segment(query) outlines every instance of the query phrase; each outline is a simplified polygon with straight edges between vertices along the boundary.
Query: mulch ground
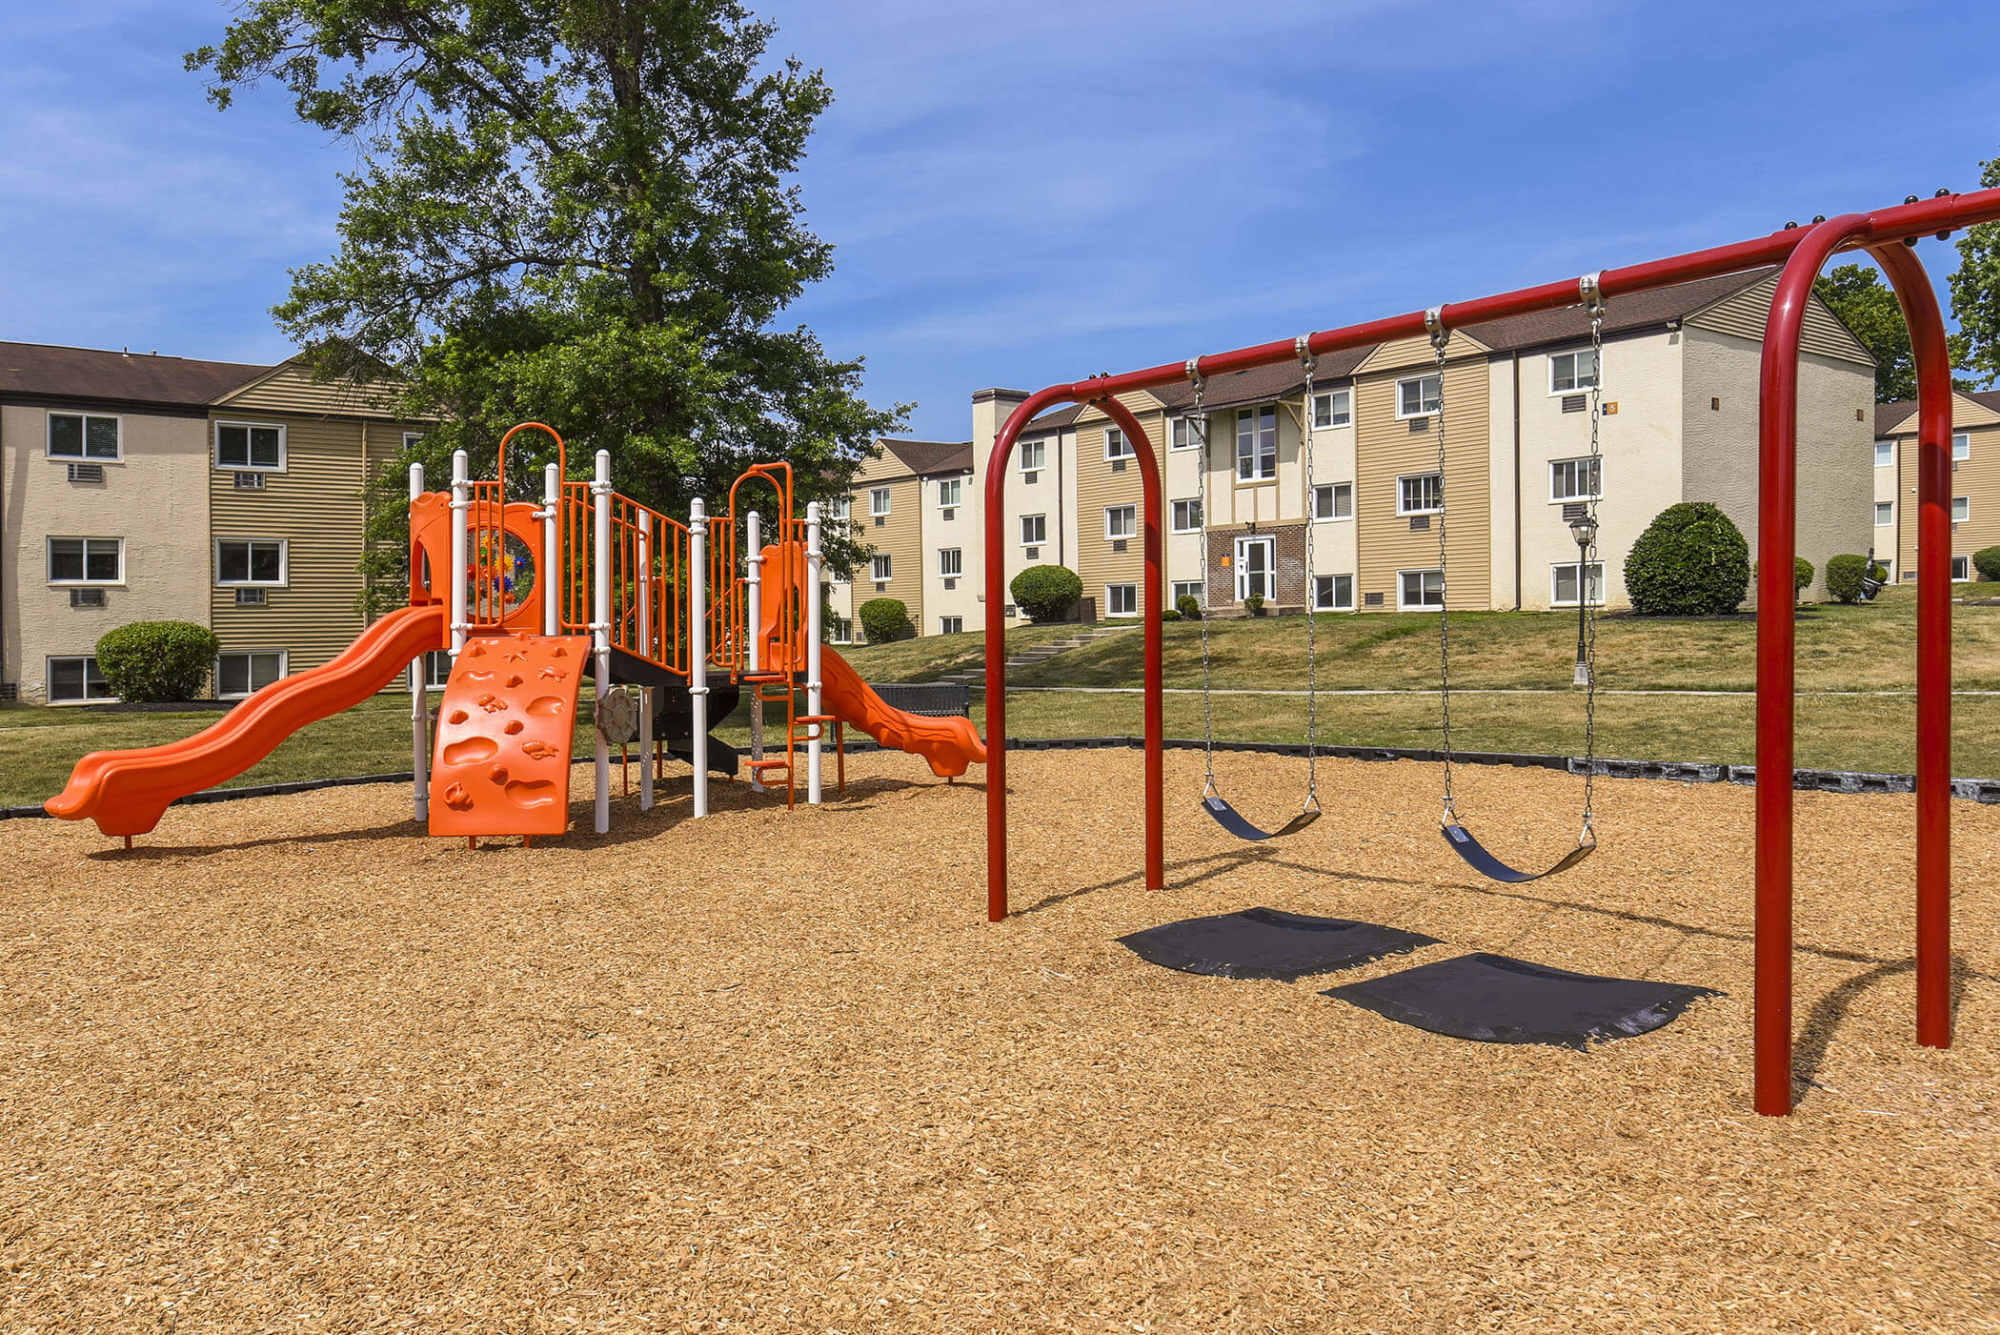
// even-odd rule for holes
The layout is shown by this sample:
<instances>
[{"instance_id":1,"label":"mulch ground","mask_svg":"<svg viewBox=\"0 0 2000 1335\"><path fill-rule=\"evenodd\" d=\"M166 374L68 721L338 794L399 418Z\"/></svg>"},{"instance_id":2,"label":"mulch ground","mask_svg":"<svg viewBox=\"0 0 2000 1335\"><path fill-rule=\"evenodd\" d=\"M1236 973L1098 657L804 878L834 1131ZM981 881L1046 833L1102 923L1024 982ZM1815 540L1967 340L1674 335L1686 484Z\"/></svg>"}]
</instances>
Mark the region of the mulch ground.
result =
<instances>
[{"instance_id":1,"label":"mulch ground","mask_svg":"<svg viewBox=\"0 0 2000 1335\"><path fill-rule=\"evenodd\" d=\"M1913 1045L1910 798L1799 795L1799 1111L1777 1120L1749 1112L1751 792L1719 785L1601 784L1603 849L1573 874L1521 888L1474 883L1435 835L1437 771L1414 764L1323 763L1329 816L1280 847L1234 844L1195 809L1199 758L1170 754L1169 893L1140 887L1138 753L1015 754L1015 919L983 922L983 791L895 755L858 758L847 801L792 816L719 783L714 819L689 822L684 777L648 815L621 799L611 835L467 849L415 833L404 789L379 786L176 810L130 855L81 826L17 821L0 837L0 1330L1008 1332L1973 1332L2000 1327L2000 810L1957 804L1958 1046L1942 1053ZM1555 966L1723 988L1665 1030L1584 1053L1445 1040L1317 995L1318 988L1483 948ZM1290 984L1184 976L1140 962L1113 938L1163 921L1260 905L1406 927L1445 943L1333 978ZM1549 855L1574 836L1575 780L1542 771L1479 770L1460 780L1461 812L1504 855ZM1225 785L1254 819L1279 820L1297 803L1299 761L1224 756Z\"/></svg>"}]
</instances>

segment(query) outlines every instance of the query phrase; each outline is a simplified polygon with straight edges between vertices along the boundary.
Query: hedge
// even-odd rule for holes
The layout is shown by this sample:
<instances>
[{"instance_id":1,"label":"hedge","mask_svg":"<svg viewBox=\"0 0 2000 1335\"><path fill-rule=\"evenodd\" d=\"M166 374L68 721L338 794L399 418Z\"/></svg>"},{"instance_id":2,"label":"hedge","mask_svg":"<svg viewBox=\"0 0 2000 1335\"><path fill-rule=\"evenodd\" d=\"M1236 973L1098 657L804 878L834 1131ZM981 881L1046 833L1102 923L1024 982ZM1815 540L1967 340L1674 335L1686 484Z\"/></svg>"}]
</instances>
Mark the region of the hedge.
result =
<instances>
[{"instance_id":1,"label":"hedge","mask_svg":"<svg viewBox=\"0 0 2000 1335\"><path fill-rule=\"evenodd\" d=\"M95 648L96 660L110 690L127 703L194 700L201 692L219 652L219 640L208 628L186 621L133 622L102 635Z\"/></svg>"},{"instance_id":2,"label":"hedge","mask_svg":"<svg viewBox=\"0 0 2000 1335\"><path fill-rule=\"evenodd\" d=\"M1625 582L1635 612L1641 615L1720 615L1736 611L1749 593L1750 567L1747 543L1733 522L1713 503L1683 501L1662 511L1634 544L1624 564Z\"/></svg>"},{"instance_id":3,"label":"hedge","mask_svg":"<svg viewBox=\"0 0 2000 1335\"><path fill-rule=\"evenodd\" d=\"M900 599L881 597L865 601L857 611L867 641L874 644L887 643L915 637L918 631L909 618L907 607Z\"/></svg>"},{"instance_id":4,"label":"hedge","mask_svg":"<svg viewBox=\"0 0 2000 1335\"><path fill-rule=\"evenodd\" d=\"M1009 585L1010 593L1017 608L1035 624L1053 624L1065 621L1082 596L1083 588L1080 577L1073 571L1058 565L1035 565L1020 571Z\"/></svg>"}]
</instances>

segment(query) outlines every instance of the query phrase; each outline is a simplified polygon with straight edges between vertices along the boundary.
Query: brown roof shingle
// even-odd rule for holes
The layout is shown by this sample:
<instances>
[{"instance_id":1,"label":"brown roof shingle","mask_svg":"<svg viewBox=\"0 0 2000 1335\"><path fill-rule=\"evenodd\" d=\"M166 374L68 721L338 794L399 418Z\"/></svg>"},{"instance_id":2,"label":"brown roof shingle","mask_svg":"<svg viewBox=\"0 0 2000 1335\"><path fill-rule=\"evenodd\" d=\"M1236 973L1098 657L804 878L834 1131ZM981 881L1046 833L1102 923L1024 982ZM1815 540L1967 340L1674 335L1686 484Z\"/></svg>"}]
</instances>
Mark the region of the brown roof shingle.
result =
<instances>
[{"instance_id":1,"label":"brown roof shingle","mask_svg":"<svg viewBox=\"0 0 2000 1335\"><path fill-rule=\"evenodd\" d=\"M1211 377L1204 388L1204 406L1217 409L1271 400L1303 389L1304 369L1295 361L1289 360L1272 365ZM1318 358L1314 383L1331 386L1344 380L1375 350L1373 345L1333 352ZM1171 412L1187 408L1193 405L1193 387L1184 380L1151 390Z\"/></svg>"},{"instance_id":2,"label":"brown roof shingle","mask_svg":"<svg viewBox=\"0 0 2000 1335\"><path fill-rule=\"evenodd\" d=\"M1877 404L1875 419L1875 434L1879 437L1889 436L1902 423L1918 410L1919 405L1916 399ZM1955 396L1968 399L1992 411L2000 412L2000 390L1975 391L1957 390Z\"/></svg>"},{"instance_id":3,"label":"brown roof shingle","mask_svg":"<svg viewBox=\"0 0 2000 1335\"><path fill-rule=\"evenodd\" d=\"M28 394L78 400L108 400L187 407L201 406L273 369L267 366L14 342L0 342L0 394Z\"/></svg>"},{"instance_id":4,"label":"brown roof shingle","mask_svg":"<svg viewBox=\"0 0 2000 1335\"><path fill-rule=\"evenodd\" d=\"M973 467L972 442L944 442L882 438L878 443L919 478L938 474L971 471Z\"/></svg>"},{"instance_id":5,"label":"brown roof shingle","mask_svg":"<svg viewBox=\"0 0 2000 1335\"><path fill-rule=\"evenodd\" d=\"M1607 335L1682 319L1756 283L1777 272L1773 265L1621 296L1608 302L1603 330ZM1589 336L1589 317L1580 305L1465 326L1463 332L1495 351L1510 351Z\"/></svg>"}]
</instances>

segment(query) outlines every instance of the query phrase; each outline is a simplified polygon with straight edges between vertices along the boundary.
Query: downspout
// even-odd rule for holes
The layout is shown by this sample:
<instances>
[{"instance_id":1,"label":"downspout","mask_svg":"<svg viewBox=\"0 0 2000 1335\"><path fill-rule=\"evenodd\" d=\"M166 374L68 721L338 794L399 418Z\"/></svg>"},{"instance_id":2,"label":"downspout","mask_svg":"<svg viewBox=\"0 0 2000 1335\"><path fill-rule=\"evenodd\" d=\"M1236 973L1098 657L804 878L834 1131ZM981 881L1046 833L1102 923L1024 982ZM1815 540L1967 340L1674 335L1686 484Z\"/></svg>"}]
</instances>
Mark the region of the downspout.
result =
<instances>
[{"instance_id":1,"label":"downspout","mask_svg":"<svg viewBox=\"0 0 2000 1335\"><path fill-rule=\"evenodd\" d=\"M1514 611L1523 609L1523 533L1521 412L1520 360L1517 350L1511 354L1513 476L1512 480L1513 508L1514 584L1515 588ZM1586 574L1580 569L1578 575L1580 590Z\"/></svg>"}]
</instances>

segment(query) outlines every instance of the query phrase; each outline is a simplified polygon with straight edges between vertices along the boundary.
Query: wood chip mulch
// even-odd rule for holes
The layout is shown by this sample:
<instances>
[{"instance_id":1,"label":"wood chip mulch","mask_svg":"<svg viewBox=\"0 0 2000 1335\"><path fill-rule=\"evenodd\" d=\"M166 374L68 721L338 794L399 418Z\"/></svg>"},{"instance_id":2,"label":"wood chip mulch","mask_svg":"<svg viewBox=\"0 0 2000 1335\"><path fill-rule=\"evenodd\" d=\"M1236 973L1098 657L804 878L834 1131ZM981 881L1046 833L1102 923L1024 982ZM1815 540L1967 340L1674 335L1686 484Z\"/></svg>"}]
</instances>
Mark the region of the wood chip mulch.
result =
<instances>
[{"instance_id":1,"label":"wood chip mulch","mask_svg":"<svg viewBox=\"0 0 2000 1335\"><path fill-rule=\"evenodd\" d=\"M1237 845L1196 810L1200 757L1169 755L1168 893L1140 887L1138 753L1014 754L1014 919L984 923L983 788L937 781L905 755L857 757L846 800L796 814L720 782L714 818L692 823L683 770L647 815L621 795L610 836L481 846L422 837L392 785L176 809L128 855L85 826L16 821L0 840L0 1331L691 1332L1977 1332L2000 1325L2000 808L1955 804L1959 1043L1944 1053L1913 1045L1911 798L1799 794L1798 1112L1773 1120L1749 1112L1751 791L1635 782L1600 785L1602 850L1569 876L1518 888L1475 883L1438 838L1435 766L1323 762L1328 816L1283 845ZM1339 976L1346 981L1483 949L1570 969L1699 983L1726 991L1657 1033L1581 1053L1453 1042L1316 995L1324 985L1195 978L1145 964L1114 938L1165 921L1259 904L1427 932L1444 943ZM1460 778L1460 812L1502 857L1548 857L1574 835L1575 779L1542 771L1476 770ZM1221 757L1226 789L1252 819L1283 820L1304 782L1298 760ZM588 770L579 770L573 828L588 831Z\"/></svg>"}]
</instances>

